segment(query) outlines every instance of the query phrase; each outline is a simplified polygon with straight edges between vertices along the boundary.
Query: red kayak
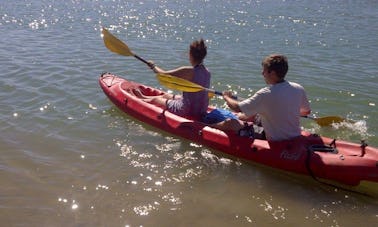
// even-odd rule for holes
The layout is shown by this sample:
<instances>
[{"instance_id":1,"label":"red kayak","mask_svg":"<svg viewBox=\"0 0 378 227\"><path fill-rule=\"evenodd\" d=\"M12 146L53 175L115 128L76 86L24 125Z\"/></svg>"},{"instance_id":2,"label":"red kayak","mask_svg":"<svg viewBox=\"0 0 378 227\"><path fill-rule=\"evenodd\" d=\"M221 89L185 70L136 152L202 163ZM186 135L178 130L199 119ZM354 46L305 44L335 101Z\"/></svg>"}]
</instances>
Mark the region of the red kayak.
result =
<instances>
[{"instance_id":1,"label":"red kayak","mask_svg":"<svg viewBox=\"0 0 378 227\"><path fill-rule=\"evenodd\" d=\"M146 96L164 95L163 91L134 82L126 80L113 74L105 73L99 79L100 86L111 101L120 109L129 115L145 123L170 133L209 147L239 158L296 174L309 176L318 181L338 187L359 192L378 197L378 149L368 146L363 142L359 144L323 137L303 131L301 137L286 141L274 142L246 137L242 137L232 132L225 132L208 126L201 122L178 116L152 104L146 102L138 98L133 91L137 89Z\"/></svg>"}]
</instances>

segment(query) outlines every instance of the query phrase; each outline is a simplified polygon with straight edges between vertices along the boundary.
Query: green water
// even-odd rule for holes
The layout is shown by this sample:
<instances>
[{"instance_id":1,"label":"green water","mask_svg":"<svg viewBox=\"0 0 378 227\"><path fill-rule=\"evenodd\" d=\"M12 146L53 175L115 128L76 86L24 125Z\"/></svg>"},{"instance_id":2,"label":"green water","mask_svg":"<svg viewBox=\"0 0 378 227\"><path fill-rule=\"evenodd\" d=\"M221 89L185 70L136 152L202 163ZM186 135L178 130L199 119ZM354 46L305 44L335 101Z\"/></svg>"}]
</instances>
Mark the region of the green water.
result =
<instances>
[{"instance_id":1,"label":"green water","mask_svg":"<svg viewBox=\"0 0 378 227\"><path fill-rule=\"evenodd\" d=\"M189 1L93 1L89 0L55 1L20 0L12 1L0 0L0 66L1 121L0 198L0 221L8 226L256 226L354 226L360 224L374 227L378 217L377 201L320 185L316 182L297 179L241 161L156 130L123 114L110 103L100 89L97 81L101 72L108 71L151 86L160 87L151 71L142 63L131 57L124 57L109 52L104 46L100 36L100 29L103 25L129 45L133 52L167 69L188 64L187 47L192 40L203 37L208 43L208 55L205 62L211 71L213 88L217 90L233 89L241 97L246 97L265 85L260 70L262 58L270 53L279 52L288 55L290 68L287 79L300 83L306 88L315 116L339 115L357 122L322 129L310 120L302 120L303 129L330 137L357 142L364 138L370 146L378 147L377 91L378 57L378 1L280 1L276 0L258 1L195 0ZM220 106L224 104L221 99L213 99L212 104Z\"/></svg>"}]
</instances>

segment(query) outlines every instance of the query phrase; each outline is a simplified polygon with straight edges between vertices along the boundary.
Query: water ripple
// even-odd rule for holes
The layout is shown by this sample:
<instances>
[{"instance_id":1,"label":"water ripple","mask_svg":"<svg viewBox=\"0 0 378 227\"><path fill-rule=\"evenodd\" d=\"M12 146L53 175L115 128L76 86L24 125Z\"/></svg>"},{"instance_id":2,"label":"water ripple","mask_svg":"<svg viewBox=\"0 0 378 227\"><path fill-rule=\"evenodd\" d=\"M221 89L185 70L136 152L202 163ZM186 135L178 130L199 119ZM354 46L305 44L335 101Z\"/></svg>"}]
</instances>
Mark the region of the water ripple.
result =
<instances>
[{"instance_id":1,"label":"water ripple","mask_svg":"<svg viewBox=\"0 0 378 227\"><path fill-rule=\"evenodd\" d=\"M278 222L282 225L302 224L317 225L351 225L363 222L376 223L375 204L343 192L324 189L317 184L294 179L251 165L154 129L126 115L111 104L98 86L98 76L105 71L115 73L128 79L156 87L160 86L147 66L131 57L121 56L108 51L99 36L102 25L108 28L129 46L132 51L166 69L189 64L187 57L188 45L193 39L204 38L209 46L206 64L212 72L212 86L217 90L233 90L241 97L248 97L264 85L261 73L261 59L274 51L288 55L290 67L288 79L302 84L307 90L314 114L318 116L339 115L354 120L355 124L342 124L327 128L320 128L311 121L303 120L303 127L310 131L332 137L354 141L366 138L371 146L378 146L377 89L377 5L375 1L352 1L334 0L326 3L317 1L234 1L192 0L107 1L75 0L68 1L20 0L16 1L2 1L0 8L0 29L2 33L0 45L0 93L2 98L0 104L2 158L0 162L2 190L2 221L11 225L54 225L64 223L69 226L87 225L102 226L136 226L157 224L197 226L204 223L215 226L258 225ZM211 100L212 104L225 107L220 97ZM364 211L349 218L344 215L356 209Z\"/></svg>"}]
</instances>

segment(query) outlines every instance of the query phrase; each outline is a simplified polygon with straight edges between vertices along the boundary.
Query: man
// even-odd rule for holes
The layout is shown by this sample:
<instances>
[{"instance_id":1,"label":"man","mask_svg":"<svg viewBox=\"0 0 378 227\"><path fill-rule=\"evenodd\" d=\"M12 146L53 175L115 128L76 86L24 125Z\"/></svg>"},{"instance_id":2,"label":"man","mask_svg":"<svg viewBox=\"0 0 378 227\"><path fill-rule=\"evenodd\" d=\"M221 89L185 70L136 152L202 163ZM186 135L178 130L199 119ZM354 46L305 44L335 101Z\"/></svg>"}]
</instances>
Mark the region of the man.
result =
<instances>
[{"instance_id":1,"label":"man","mask_svg":"<svg viewBox=\"0 0 378 227\"><path fill-rule=\"evenodd\" d=\"M297 137L301 135L300 121L300 117L310 114L311 110L304 88L297 83L286 81L285 77L288 70L288 62L286 56L278 54L273 54L268 56L263 60L262 65L263 70L262 74L268 86L259 90L251 97L240 102L231 98L232 92L224 92L223 97L229 107L237 113L239 120L232 119L228 119L222 122L212 125L215 127L224 130L232 130L241 133L246 127L242 121L252 120L257 114L261 119L261 123L264 129L267 140L272 141L278 141L290 139Z\"/></svg>"}]
</instances>

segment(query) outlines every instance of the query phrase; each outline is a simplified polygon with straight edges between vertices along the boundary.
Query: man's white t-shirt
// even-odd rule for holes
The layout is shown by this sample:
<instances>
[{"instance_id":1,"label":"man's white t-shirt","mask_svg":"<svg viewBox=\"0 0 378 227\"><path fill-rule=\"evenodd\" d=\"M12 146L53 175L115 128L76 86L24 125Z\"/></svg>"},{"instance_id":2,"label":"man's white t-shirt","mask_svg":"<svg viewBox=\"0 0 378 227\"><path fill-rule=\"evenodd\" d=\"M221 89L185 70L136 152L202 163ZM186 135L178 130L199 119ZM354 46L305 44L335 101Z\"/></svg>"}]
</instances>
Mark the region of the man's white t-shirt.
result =
<instances>
[{"instance_id":1,"label":"man's white t-shirt","mask_svg":"<svg viewBox=\"0 0 378 227\"><path fill-rule=\"evenodd\" d=\"M292 82L285 81L261 89L258 91L251 97L239 103L239 107L242 112L248 116L252 116L258 113L261 118L262 124L264 128L267 139L271 141L277 141L290 139L301 135L300 118L300 111L310 111L310 106L304 88L299 84Z\"/></svg>"}]
</instances>

